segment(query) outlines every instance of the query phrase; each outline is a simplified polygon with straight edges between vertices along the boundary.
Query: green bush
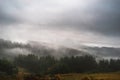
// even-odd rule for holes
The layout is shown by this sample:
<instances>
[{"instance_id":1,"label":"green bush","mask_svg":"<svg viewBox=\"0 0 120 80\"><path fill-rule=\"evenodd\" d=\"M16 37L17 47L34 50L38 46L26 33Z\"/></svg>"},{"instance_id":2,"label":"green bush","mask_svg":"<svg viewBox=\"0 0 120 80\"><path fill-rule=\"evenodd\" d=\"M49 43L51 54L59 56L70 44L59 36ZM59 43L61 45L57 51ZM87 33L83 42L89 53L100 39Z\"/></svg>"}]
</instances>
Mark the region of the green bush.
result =
<instances>
[{"instance_id":1,"label":"green bush","mask_svg":"<svg viewBox=\"0 0 120 80\"><path fill-rule=\"evenodd\" d=\"M0 75L12 75L17 73L18 71L17 67L11 62L5 59L0 59Z\"/></svg>"}]
</instances>

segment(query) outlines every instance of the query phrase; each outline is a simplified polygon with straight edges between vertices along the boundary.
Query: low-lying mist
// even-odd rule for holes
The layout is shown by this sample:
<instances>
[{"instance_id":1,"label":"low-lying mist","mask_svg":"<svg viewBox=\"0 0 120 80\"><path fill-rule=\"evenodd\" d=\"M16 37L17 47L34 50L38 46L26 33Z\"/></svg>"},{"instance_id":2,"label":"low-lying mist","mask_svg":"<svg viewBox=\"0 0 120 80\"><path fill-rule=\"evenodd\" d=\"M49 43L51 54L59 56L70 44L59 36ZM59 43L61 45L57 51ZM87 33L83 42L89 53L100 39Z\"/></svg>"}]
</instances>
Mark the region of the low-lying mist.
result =
<instances>
[{"instance_id":1,"label":"low-lying mist","mask_svg":"<svg viewBox=\"0 0 120 80\"><path fill-rule=\"evenodd\" d=\"M6 40L1 39L0 42L0 53L1 57L0 55L1 59L3 57L9 57L9 58L11 57L12 58L20 54L26 55L31 54L33 54L39 56L53 56L58 59L62 57L68 56L68 57L72 56L76 56L91 55L97 58L101 59L105 58L106 59L115 58L119 58L120 56L120 50L119 48L107 47L95 47L81 46L81 44L79 48L73 47L72 47L57 45L52 45L52 44L33 41L29 41L28 43L23 43L13 42Z\"/></svg>"}]
</instances>

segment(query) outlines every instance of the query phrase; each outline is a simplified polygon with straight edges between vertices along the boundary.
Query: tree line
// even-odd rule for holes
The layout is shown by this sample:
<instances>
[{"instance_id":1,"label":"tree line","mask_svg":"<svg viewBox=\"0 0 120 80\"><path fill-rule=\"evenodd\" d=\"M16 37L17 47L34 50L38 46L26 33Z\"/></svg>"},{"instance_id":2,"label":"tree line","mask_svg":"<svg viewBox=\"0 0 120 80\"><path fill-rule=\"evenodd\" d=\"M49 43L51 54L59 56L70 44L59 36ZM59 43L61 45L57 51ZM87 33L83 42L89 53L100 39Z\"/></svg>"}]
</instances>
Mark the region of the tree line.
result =
<instances>
[{"instance_id":1,"label":"tree line","mask_svg":"<svg viewBox=\"0 0 120 80\"><path fill-rule=\"evenodd\" d=\"M21 67L25 69L29 72L35 74L39 74L43 75L48 74L56 74L60 73L58 74L74 73L86 73L103 72L113 72L120 71L120 59L115 59L105 60L101 60L97 61L95 57L89 55L81 56L63 57L59 59L57 59L52 56L47 56L39 57L32 54L28 54L30 55L19 55L19 56L15 58L14 62L16 65Z\"/></svg>"},{"instance_id":2,"label":"tree line","mask_svg":"<svg viewBox=\"0 0 120 80\"><path fill-rule=\"evenodd\" d=\"M32 54L28 54L30 55L20 55L15 58L14 61L9 61L6 59L0 59L0 75L2 74L6 75L17 74L18 70L18 67L24 68L26 71L32 74L46 75L47 74L59 74L76 73L88 73L105 72L115 72L120 71L120 59L101 60L97 61L95 57L89 55L81 56L63 57L59 59L54 58L56 57L51 56L47 56L39 57Z\"/></svg>"},{"instance_id":3,"label":"tree line","mask_svg":"<svg viewBox=\"0 0 120 80\"><path fill-rule=\"evenodd\" d=\"M17 66L12 62L6 59L0 59L0 76L3 75L12 75L17 74L18 70Z\"/></svg>"}]
</instances>

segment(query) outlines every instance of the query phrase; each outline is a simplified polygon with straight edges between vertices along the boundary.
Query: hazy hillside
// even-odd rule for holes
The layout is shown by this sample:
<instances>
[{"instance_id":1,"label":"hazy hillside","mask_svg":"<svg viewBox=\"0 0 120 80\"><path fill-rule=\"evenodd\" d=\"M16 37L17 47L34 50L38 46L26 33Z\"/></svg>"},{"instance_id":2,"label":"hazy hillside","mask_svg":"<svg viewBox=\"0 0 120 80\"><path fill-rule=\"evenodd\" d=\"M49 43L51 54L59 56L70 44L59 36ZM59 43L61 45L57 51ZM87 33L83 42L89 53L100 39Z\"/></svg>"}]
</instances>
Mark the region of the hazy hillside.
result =
<instances>
[{"instance_id":1,"label":"hazy hillside","mask_svg":"<svg viewBox=\"0 0 120 80\"><path fill-rule=\"evenodd\" d=\"M21 43L13 42L6 40L0 39L0 55L1 55L0 57L7 57L11 58L17 56L15 55L24 54L34 54L40 56L44 56L51 55L56 57L57 58L63 57L66 56L76 56L87 55L87 54L95 56L101 58L116 58L120 57L120 50L119 48L105 47L90 47L84 46L78 49L70 48L69 46L69 48L64 46L54 45L45 43L41 43L33 41L29 41L29 42L25 44Z\"/></svg>"},{"instance_id":2,"label":"hazy hillside","mask_svg":"<svg viewBox=\"0 0 120 80\"><path fill-rule=\"evenodd\" d=\"M51 44L44 44L33 41L28 42L30 43L25 44L14 42L13 42L6 40L1 39L0 42L0 53L1 57L13 57L20 54L34 54L40 56L45 56L49 55L54 56L57 58L63 57L66 56L77 56L89 54L82 51L76 49L64 47L62 46L58 46L57 48L52 46L49 45Z\"/></svg>"}]
</instances>

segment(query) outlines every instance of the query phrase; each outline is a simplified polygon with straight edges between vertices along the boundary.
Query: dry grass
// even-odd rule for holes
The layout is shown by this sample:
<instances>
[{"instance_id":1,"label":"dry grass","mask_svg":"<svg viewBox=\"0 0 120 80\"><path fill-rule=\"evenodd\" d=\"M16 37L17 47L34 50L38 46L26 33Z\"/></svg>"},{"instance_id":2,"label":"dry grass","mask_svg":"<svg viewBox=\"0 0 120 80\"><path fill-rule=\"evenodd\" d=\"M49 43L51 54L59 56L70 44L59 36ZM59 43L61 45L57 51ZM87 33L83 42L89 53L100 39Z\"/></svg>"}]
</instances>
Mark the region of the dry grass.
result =
<instances>
[{"instance_id":1,"label":"dry grass","mask_svg":"<svg viewBox=\"0 0 120 80\"><path fill-rule=\"evenodd\" d=\"M97 74L98 73L94 74L65 74L60 76L63 77L63 80L120 80L120 73L101 73Z\"/></svg>"},{"instance_id":2,"label":"dry grass","mask_svg":"<svg viewBox=\"0 0 120 80\"><path fill-rule=\"evenodd\" d=\"M20 72L18 76L4 76L0 77L0 80L120 80L120 73L102 73L88 74L59 74L54 76L56 77L48 77L50 76L46 77L42 77L44 78L36 76L32 77L30 76L26 79L22 77L25 75L21 75L21 74Z\"/></svg>"}]
</instances>

